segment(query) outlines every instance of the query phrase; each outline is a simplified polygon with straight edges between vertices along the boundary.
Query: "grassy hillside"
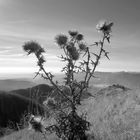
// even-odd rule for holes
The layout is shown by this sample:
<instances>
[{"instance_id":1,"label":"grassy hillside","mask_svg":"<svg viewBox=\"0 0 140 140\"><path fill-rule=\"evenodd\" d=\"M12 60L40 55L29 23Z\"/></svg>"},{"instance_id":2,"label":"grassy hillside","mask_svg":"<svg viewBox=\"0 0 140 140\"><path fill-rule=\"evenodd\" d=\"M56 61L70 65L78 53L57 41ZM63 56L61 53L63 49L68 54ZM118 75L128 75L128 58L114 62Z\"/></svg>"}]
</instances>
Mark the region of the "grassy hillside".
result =
<instances>
[{"instance_id":1,"label":"grassy hillside","mask_svg":"<svg viewBox=\"0 0 140 140\"><path fill-rule=\"evenodd\" d=\"M89 92L94 96L90 96L90 98L85 98L82 103L82 105L79 109L79 113L83 112L87 112L88 116L87 117L88 119L91 123L91 127L90 134L95 136L95 140L131 140L136 139L134 140L139 140L140 136L140 94L139 96L140 88L140 73L128 73L124 72L114 73L108 73L96 72L95 75L95 79L91 80L90 85ZM1 140L11 140L11 138L14 140L18 139L25 140L23 139L30 140L34 140L38 139L39 140L43 139L41 135L32 131L27 130L29 129L25 129L18 132L16 132L10 135L0 139ZM29 87L28 89L16 90L13 91L17 94L19 94L27 97L29 93L30 89ZM40 85L42 86L37 86L33 87L34 91L38 89L39 88L43 87L43 89L48 90L48 87L44 88L44 85ZM45 84L45 81L38 81L41 79L36 79L35 82L38 83L44 82ZM52 135L47 139L51 140L52 139L57 139ZM63 75L59 75L59 79L63 80L62 79ZM77 78L79 80L81 79L81 75L78 75ZM120 84L120 85L116 85L110 86L108 86L113 84ZM125 85L123 86L119 86L121 85ZM57 76L56 79L58 78Z\"/></svg>"},{"instance_id":2,"label":"grassy hillside","mask_svg":"<svg viewBox=\"0 0 140 140\"><path fill-rule=\"evenodd\" d=\"M84 105L79 109L83 111L84 112L85 110L88 114L88 119L91 123L91 134L95 135L96 139L99 140L131 140L136 139L134 140L139 140L140 136L140 97L139 92L136 92L127 88L123 89L122 87L116 86L111 86L101 90L96 94L95 98L91 98L84 101Z\"/></svg>"},{"instance_id":3,"label":"grassy hillside","mask_svg":"<svg viewBox=\"0 0 140 140\"><path fill-rule=\"evenodd\" d=\"M11 92L0 92L0 129L1 127L4 128L6 127L10 124L8 123L12 124L13 127L11 128L16 128L17 123L20 123L21 119L23 115L24 114L28 112L35 114L40 113L42 113L43 115L44 109L41 104L40 104L34 100L30 100L32 99L16 94L12 94ZM2 133L0 131L0 137ZM11 122L13 123L10 123Z\"/></svg>"},{"instance_id":4,"label":"grassy hillside","mask_svg":"<svg viewBox=\"0 0 140 140\"><path fill-rule=\"evenodd\" d=\"M125 87L117 85L113 85L102 89L95 94L93 92L94 97L91 97L84 100L81 107L79 107L79 113L86 112L87 112L88 116L87 117L88 119L91 123L91 127L90 134L95 136L95 140L131 140L136 139L134 140L139 140L140 136L140 97L139 92L135 92L135 91ZM33 131L30 131L26 129L19 132L14 133L10 135L0 139L1 140L11 140L11 138L14 140L18 140L18 139L22 140L26 139L27 140L41 140L43 136L37 133L33 133ZM47 135L48 139L49 140L54 140L57 139L53 136ZM91 140L94 138L90 138Z\"/></svg>"},{"instance_id":5,"label":"grassy hillside","mask_svg":"<svg viewBox=\"0 0 140 140\"><path fill-rule=\"evenodd\" d=\"M32 130L30 130L27 128L18 132L13 132L13 133L2 138L0 138L0 140L45 140L43 135ZM47 140L59 140L55 135L51 134L50 136L50 134L46 136Z\"/></svg>"}]
</instances>

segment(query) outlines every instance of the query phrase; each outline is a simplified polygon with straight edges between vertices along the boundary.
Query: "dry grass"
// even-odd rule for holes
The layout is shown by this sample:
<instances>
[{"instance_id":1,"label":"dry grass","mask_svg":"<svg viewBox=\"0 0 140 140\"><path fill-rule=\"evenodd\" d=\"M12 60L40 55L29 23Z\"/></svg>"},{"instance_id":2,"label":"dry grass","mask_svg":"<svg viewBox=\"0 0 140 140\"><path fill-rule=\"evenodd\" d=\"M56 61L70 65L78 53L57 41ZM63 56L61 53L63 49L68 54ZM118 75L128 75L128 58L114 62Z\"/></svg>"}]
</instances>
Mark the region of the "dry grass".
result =
<instances>
[{"instance_id":1,"label":"dry grass","mask_svg":"<svg viewBox=\"0 0 140 140\"><path fill-rule=\"evenodd\" d=\"M81 110L84 111L82 112L87 111L88 115L88 119L91 123L91 134L94 135L96 140L140 140L140 101L139 92L135 93L135 91L131 90L127 90L125 91L119 88L115 89L116 88L108 88L101 91L99 96L96 96L96 98L87 99L87 101L84 101L84 105Z\"/></svg>"},{"instance_id":2,"label":"dry grass","mask_svg":"<svg viewBox=\"0 0 140 140\"><path fill-rule=\"evenodd\" d=\"M100 91L96 97L96 98L92 97L83 101L81 107L79 107L79 113L86 112L88 114L87 118L91 123L90 137L89 140L93 139L92 135L94 135L95 139L96 140L140 140L140 99L139 90L136 91L132 90L123 90L120 88L116 88L112 87L114 88L107 88ZM0 139L1 140L44 140L43 136L39 133L34 133L36 132L26 129L19 131ZM57 140L57 138L53 135L46 135L48 140Z\"/></svg>"},{"instance_id":3,"label":"dry grass","mask_svg":"<svg viewBox=\"0 0 140 140\"><path fill-rule=\"evenodd\" d=\"M0 138L0 140L44 140L46 139L44 139L44 136L40 133L36 132L32 130L25 129L18 132L15 132L2 138ZM47 136L46 134L46 138L48 138L46 140L54 140L59 140L53 135L48 134Z\"/></svg>"}]
</instances>

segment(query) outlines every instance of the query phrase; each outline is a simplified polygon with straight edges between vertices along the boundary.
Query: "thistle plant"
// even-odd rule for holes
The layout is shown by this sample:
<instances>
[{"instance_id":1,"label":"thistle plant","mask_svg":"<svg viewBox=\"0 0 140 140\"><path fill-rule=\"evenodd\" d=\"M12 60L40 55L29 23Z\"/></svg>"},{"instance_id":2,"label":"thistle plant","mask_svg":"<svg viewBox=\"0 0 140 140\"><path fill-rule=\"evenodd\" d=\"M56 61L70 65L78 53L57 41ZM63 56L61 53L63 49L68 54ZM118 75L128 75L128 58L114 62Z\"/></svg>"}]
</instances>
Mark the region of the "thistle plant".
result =
<instances>
[{"instance_id":1,"label":"thistle plant","mask_svg":"<svg viewBox=\"0 0 140 140\"><path fill-rule=\"evenodd\" d=\"M43 135L45 140L47 140L47 138L45 134L46 132L45 127L43 122L43 118L41 116L37 116L31 115L28 123L29 123L29 129L32 129L36 131L34 132L39 132L43 134L41 135Z\"/></svg>"},{"instance_id":2,"label":"thistle plant","mask_svg":"<svg viewBox=\"0 0 140 140\"><path fill-rule=\"evenodd\" d=\"M45 53L44 49L36 42L32 41L27 42L23 46L24 51L26 51L28 55L33 54L37 57L37 64L40 70L37 72L35 77L39 75L46 80L49 80L50 84L54 87L54 92L58 94L61 97L57 103L56 107L58 107L56 112L55 119L56 120L54 124L50 126L46 126L46 131L55 132L57 136L63 139L68 140L83 140L87 139L86 136L86 131L89 130L90 124L87 120L85 114L79 114L77 108L81 103L82 99L82 95L86 93L88 89L90 80L93 76L94 79L94 74L97 67L102 56L104 56L109 59L108 53L104 47L104 43L110 43L111 32L111 28L114 24L105 22L103 23L99 23L96 28L100 33L101 31L102 36L101 40L97 41L90 45L86 43L85 38L84 40L84 35L76 31L68 31L68 35L61 34L56 36L55 40L57 44L62 51L60 58L64 63L65 61L65 65L62 69L62 73L63 72L65 76L64 81L64 85L59 85L59 83L54 80L54 75L50 72L45 71L44 63L46 62L44 58L43 53ZM83 79L78 81L75 76L79 73L82 73L83 77L81 78ZM97 47L99 49L98 53L93 52L93 47ZM65 93L67 92L61 87L66 87L69 93Z\"/></svg>"}]
</instances>

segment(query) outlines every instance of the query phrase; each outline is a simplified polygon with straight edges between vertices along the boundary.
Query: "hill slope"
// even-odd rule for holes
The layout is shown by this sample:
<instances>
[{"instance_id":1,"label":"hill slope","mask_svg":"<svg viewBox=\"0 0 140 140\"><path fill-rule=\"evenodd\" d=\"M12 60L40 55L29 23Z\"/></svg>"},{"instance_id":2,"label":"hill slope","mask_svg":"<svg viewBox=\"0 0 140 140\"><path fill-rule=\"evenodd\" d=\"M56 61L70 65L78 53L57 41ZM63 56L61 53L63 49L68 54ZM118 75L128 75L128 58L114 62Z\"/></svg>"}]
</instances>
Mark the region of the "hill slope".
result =
<instances>
[{"instance_id":1,"label":"hill slope","mask_svg":"<svg viewBox=\"0 0 140 140\"><path fill-rule=\"evenodd\" d=\"M96 139L107 140L131 140L135 138L135 139L139 140L140 136L140 97L139 92L137 93L134 91L119 85L114 85L108 87L101 90L96 94L95 98L91 98L84 101L83 106L79 109L84 112L85 110L88 114L88 118L91 123L91 133L95 135Z\"/></svg>"},{"instance_id":2,"label":"hill slope","mask_svg":"<svg viewBox=\"0 0 140 140\"><path fill-rule=\"evenodd\" d=\"M128 88L118 85L114 85L102 89L95 94L93 92L94 96L95 97L88 98L83 101L81 106L77 109L79 109L79 113L86 112L88 114L87 118L91 123L91 128L90 133L95 136L95 140L133 140L131 139L139 140L140 136L140 97L139 92L136 92ZM15 138L18 137L22 140L29 138L29 140L33 140L33 136L35 140L37 133L36 134L32 134L32 136L28 137L29 135L25 136L24 133L26 131L22 131L15 134L8 136L4 137L7 139L0 139L3 140L10 140L11 136ZM49 140L54 139L51 136ZM37 139L41 139L40 137Z\"/></svg>"},{"instance_id":3,"label":"hill slope","mask_svg":"<svg viewBox=\"0 0 140 140\"><path fill-rule=\"evenodd\" d=\"M12 90L11 92L14 94L20 95L26 97L36 100L40 103L43 103L44 99L45 100L52 90L52 87L48 85L44 84L42 84L28 88L24 89Z\"/></svg>"}]
</instances>

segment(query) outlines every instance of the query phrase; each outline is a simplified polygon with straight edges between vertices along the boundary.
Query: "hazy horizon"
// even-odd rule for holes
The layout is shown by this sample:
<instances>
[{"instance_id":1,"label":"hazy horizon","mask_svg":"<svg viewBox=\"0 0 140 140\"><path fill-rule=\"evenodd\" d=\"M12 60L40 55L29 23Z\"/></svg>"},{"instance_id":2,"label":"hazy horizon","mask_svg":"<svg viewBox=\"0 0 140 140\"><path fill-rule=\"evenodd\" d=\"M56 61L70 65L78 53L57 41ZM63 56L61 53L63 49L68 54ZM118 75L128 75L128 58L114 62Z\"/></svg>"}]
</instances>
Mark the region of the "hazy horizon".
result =
<instances>
[{"instance_id":1,"label":"hazy horizon","mask_svg":"<svg viewBox=\"0 0 140 140\"><path fill-rule=\"evenodd\" d=\"M69 30L77 30L84 34L85 39L89 44L99 40L100 36L96 30L96 26L99 21L104 20L115 22L112 31L111 45L105 47L110 53L110 61L103 57L98 68L97 71L106 71L117 72L121 71L140 72L140 65L137 63L140 62L140 54L139 56L140 48L140 39L139 41L140 32L139 28L140 22L140 1L138 0L95 0L27 0L0 0L0 18L1 16L0 25L0 77L4 77L5 75L10 78L17 75L30 73L34 74L37 70L35 57L32 55L28 57L22 48L23 43L30 40L35 40L39 42L45 49L47 53L46 56L47 63L46 66L48 71L55 73L59 73L63 65L59 60L57 56L59 56L61 52L58 47L55 43L54 38L57 34L63 33L65 34Z\"/></svg>"},{"instance_id":2,"label":"hazy horizon","mask_svg":"<svg viewBox=\"0 0 140 140\"><path fill-rule=\"evenodd\" d=\"M35 72L31 73L11 73L13 74L9 73L0 73L0 80L4 80L17 79L34 79L35 75ZM123 73L121 72L126 73L140 73L140 72L136 71L97 71L95 72L108 73ZM65 74L61 72L62 73L53 73L55 77L56 76L57 78L57 76L61 76ZM41 78L40 79L42 78L38 76L37 78Z\"/></svg>"}]
</instances>

